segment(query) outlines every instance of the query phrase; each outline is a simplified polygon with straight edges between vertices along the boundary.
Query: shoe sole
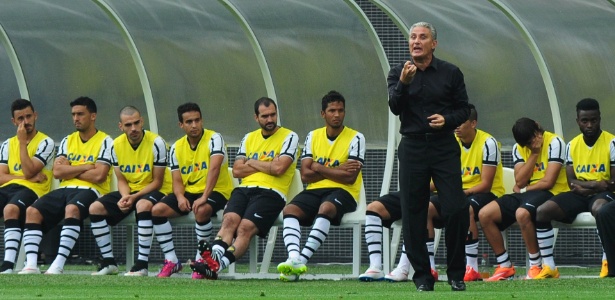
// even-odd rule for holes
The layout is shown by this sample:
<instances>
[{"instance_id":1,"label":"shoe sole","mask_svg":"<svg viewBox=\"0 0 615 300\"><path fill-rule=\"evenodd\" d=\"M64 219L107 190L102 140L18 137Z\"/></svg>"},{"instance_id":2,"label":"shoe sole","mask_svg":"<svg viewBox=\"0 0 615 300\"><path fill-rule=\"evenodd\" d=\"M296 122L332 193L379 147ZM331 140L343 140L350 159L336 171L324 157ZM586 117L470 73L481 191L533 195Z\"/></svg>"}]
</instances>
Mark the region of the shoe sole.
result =
<instances>
[{"instance_id":1,"label":"shoe sole","mask_svg":"<svg viewBox=\"0 0 615 300\"><path fill-rule=\"evenodd\" d=\"M288 275L280 275L279 279L282 281L287 282L295 282L299 280L299 276L294 274L290 274ZM294 278L292 279L289 278L289 276L294 276Z\"/></svg>"},{"instance_id":2,"label":"shoe sole","mask_svg":"<svg viewBox=\"0 0 615 300\"><path fill-rule=\"evenodd\" d=\"M384 279L384 277L380 278L364 277L359 277L359 281L366 282L370 282L383 281Z\"/></svg>"},{"instance_id":3,"label":"shoe sole","mask_svg":"<svg viewBox=\"0 0 615 300\"><path fill-rule=\"evenodd\" d=\"M117 269L111 271L107 273L95 272L91 273L92 276L101 276L114 275L118 275L119 273L119 269L115 268Z\"/></svg>"},{"instance_id":4,"label":"shoe sole","mask_svg":"<svg viewBox=\"0 0 615 300\"><path fill-rule=\"evenodd\" d=\"M401 280L397 280L389 278L387 278L383 279L388 282L394 283L401 282L407 282L408 280L409 279Z\"/></svg>"},{"instance_id":5,"label":"shoe sole","mask_svg":"<svg viewBox=\"0 0 615 300\"><path fill-rule=\"evenodd\" d=\"M483 281L483 280L482 278L472 279L466 280L464 277L464 282L474 282Z\"/></svg>"},{"instance_id":6,"label":"shoe sole","mask_svg":"<svg viewBox=\"0 0 615 300\"><path fill-rule=\"evenodd\" d=\"M539 277L533 278L536 280L551 279L557 279L560 277L558 276L550 276L546 277Z\"/></svg>"},{"instance_id":7,"label":"shoe sole","mask_svg":"<svg viewBox=\"0 0 615 300\"><path fill-rule=\"evenodd\" d=\"M467 278L467 280L464 276L464 282L479 281L483 281L483 278L479 277L471 278Z\"/></svg>"},{"instance_id":8,"label":"shoe sole","mask_svg":"<svg viewBox=\"0 0 615 300\"><path fill-rule=\"evenodd\" d=\"M497 281L512 280L514 279L514 275L513 275L509 277L504 277L496 279L488 280L490 279L483 280L486 281L493 282Z\"/></svg>"}]
</instances>

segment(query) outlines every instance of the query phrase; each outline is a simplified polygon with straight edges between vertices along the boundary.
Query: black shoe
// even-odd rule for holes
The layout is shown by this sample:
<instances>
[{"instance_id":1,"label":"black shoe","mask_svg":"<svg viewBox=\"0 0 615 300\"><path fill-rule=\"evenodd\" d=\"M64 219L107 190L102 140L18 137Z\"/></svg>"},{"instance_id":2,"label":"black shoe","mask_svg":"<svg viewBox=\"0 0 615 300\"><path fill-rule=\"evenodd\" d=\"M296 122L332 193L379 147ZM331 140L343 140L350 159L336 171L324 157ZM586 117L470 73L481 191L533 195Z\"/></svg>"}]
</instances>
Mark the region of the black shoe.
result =
<instances>
[{"instance_id":1,"label":"black shoe","mask_svg":"<svg viewBox=\"0 0 615 300\"><path fill-rule=\"evenodd\" d=\"M196 272L202 275L207 279L214 280L218 280L218 273L210 269L208 265L204 262L200 261L194 261L189 264L192 271Z\"/></svg>"},{"instance_id":2,"label":"black shoe","mask_svg":"<svg viewBox=\"0 0 615 300\"><path fill-rule=\"evenodd\" d=\"M427 284L422 284L417 287L417 291L419 292L434 291L434 287Z\"/></svg>"},{"instance_id":3,"label":"black shoe","mask_svg":"<svg viewBox=\"0 0 615 300\"><path fill-rule=\"evenodd\" d=\"M198 243L198 253L199 251L201 257L207 265L210 270L217 273L220 268L220 264L219 259L221 258L214 257L212 250L212 246L205 240L200 240ZM204 275L207 277L207 275L203 274Z\"/></svg>"},{"instance_id":4,"label":"black shoe","mask_svg":"<svg viewBox=\"0 0 615 300\"><path fill-rule=\"evenodd\" d=\"M14 263L8 261L4 261L2 264L2 266L0 268L0 273L2 273L7 272L7 270L12 270L8 272L11 273L14 267Z\"/></svg>"},{"instance_id":5,"label":"black shoe","mask_svg":"<svg viewBox=\"0 0 615 300\"><path fill-rule=\"evenodd\" d=\"M204 239L198 241L198 251L202 257L205 252L211 253L212 249L211 248L211 244L210 244L205 240Z\"/></svg>"},{"instance_id":6,"label":"black shoe","mask_svg":"<svg viewBox=\"0 0 615 300\"><path fill-rule=\"evenodd\" d=\"M449 283L451 286L452 291L465 291L466 289L466 285L464 281L450 280Z\"/></svg>"},{"instance_id":7,"label":"black shoe","mask_svg":"<svg viewBox=\"0 0 615 300\"><path fill-rule=\"evenodd\" d=\"M137 272L144 269L147 270L148 268L148 262L140 260L137 260L137 261L131 268L129 272Z\"/></svg>"}]
</instances>

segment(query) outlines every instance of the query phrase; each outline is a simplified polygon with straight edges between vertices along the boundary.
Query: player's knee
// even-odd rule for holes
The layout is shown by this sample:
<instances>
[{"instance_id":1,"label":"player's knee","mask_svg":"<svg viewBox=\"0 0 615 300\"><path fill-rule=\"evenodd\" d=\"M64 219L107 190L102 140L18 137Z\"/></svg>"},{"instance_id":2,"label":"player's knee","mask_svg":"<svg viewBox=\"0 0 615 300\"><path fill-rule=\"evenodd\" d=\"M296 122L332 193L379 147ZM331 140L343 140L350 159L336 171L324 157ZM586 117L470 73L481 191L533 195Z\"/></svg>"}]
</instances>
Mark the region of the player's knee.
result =
<instances>
[{"instance_id":1,"label":"player's knee","mask_svg":"<svg viewBox=\"0 0 615 300\"><path fill-rule=\"evenodd\" d=\"M207 204L199 206L194 212L195 216L195 217L198 222L205 222L210 220L213 212L213 208L208 204Z\"/></svg>"},{"instance_id":2,"label":"player's knee","mask_svg":"<svg viewBox=\"0 0 615 300\"><path fill-rule=\"evenodd\" d=\"M431 219L439 219L440 217L438 211L434 205L430 201L428 208L428 218Z\"/></svg>"},{"instance_id":3,"label":"player's knee","mask_svg":"<svg viewBox=\"0 0 615 300\"><path fill-rule=\"evenodd\" d=\"M256 227L251 224L247 224L246 222L243 222L238 226L237 231L237 238L251 238L251 236L255 234Z\"/></svg>"},{"instance_id":4,"label":"player's knee","mask_svg":"<svg viewBox=\"0 0 615 300\"><path fill-rule=\"evenodd\" d=\"M106 211L103 204L101 202L97 201L96 201L90 205L89 209L89 213L92 215L105 215L106 213Z\"/></svg>"},{"instance_id":5,"label":"player's knee","mask_svg":"<svg viewBox=\"0 0 615 300\"><path fill-rule=\"evenodd\" d=\"M367 205L366 210L369 211L376 212L378 206L383 206L378 201L374 201Z\"/></svg>"},{"instance_id":6,"label":"player's knee","mask_svg":"<svg viewBox=\"0 0 615 300\"><path fill-rule=\"evenodd\" d=\"M225 213L223 217L221 228L221 230L230 230L235 231L238 225L240 218L241 220L240 216L235 213Z\"/></svg>"},{"instance_id":7,"label":"player's knee","mask_svg":"<svg viewBox=\"0 0 615 300\"><path fill-rule=\"evenodd\" d=\"M484 208L478 212L478 218L483 225L487 223L492 223L493 221L493 217L489 209L486 209Z\"/></svg>"},{"instance_id":8,"label":"player's knee","mask_svg":"<svg viewBox=\"0 0 615 300\"><path fill-rule=\"evenodd\" d=\"M71 204L70 204L65 207L65 218L75 218L80 219L80 215L81 215L80 211L77 205Z\"/></svg>"},{"instance_id":9,"label":"player's knee","mask_svg":"<svg viewBox=\"0 0 615 300\"><path fill-rule=\"evenodd\" d=\"M26 220L31 219L37 219L41 217L41 214L39 210L34 207L31 206L26 209Z\"/></svg>"},{"instance_id":10,"label":"player's knee","mask_svg":"<svg viewBox=\"0 0 615 300\"><path fill-rule=\"evenodd\" d=\"M166 217L165 212L166 214L166 208L169 207L165 204L163 203L159 203L155 205L154 205L151 210L152 213L152 217Z\"/></svg>"},{"instance_id":11,"label":"player's knee","mask_svg":"<svg viewBox=\"0 0 615 300\"><path fill-rule=\"evenodd\" d=\"M554 217L555 216L558 209L558 205L551 201L548 201L542 205L539 206L536 210L536 221L539 222L550 222Z\"/></svg>"},{"instance_id":12,"label":"player's knee","mask_svg":"<svg viewBox=\"0 0 615 300\"><path fill-rule=\"evenodd\" d=\"M526 209L524 208L520 208L516 210L515 215L517 221L520 226L523 226L531 222L532 221L530 212Z\"/></svg>"},{"instance_id":13,"label":"player's knee","mask_svg":"<svg viewBox=\"0 0 615 300\"><path fill-rule=\"evenodd\" d=\"M374 201L367 206L366 211L374 213L380 216L382 220L386 220L390 219L390 215L388 211L383 204L379 201Z\"/></svg>"},{"instance_id":14,"label":"player's knee","mask_svg":"<svg viewBox=\"0 0 615 300\"><path fill-rule=\"evenodd\" d=\"M137 212L139 212L152 211L153 205L154 207L153 203L148 200L146 200L142 199L138 201L136 207Z\"/></svg>"},{"instance_id":15,"label":"player's knee","mask_svg":"<svg viewBox=\"0 0 615 300\"><path fill-rule=\"evenodd\" d=\"M284 216L288 215L292 215L297 216L302 214L302 210L297 206L293 204L288 204L290 205L286 205L283 210L283 214Z\"/></svg>"},{"instance_id":16,"label":"player's knee","mask_svg":"<svg viewBox=\"0 0 615 300\"><path fill-rule=\"evenodd\" d=\"M325 215L331 218L335 217L337 213L337 209L335 205L333 203L329 202L323 202L319 208L318 214L323 215Z\"/></svg>"},{"instance_id":17,"label":"player's knee","mask_svg":"<svg viewBox=\"0 0 615 300\"><path fill-rule=\"evenodd\" d=\"M4 207L3 214L5 220L10 219L18 219L20 215L21 211L20 207L16 205L12 204L8 204Z\"/></svg>"}]
</instances>

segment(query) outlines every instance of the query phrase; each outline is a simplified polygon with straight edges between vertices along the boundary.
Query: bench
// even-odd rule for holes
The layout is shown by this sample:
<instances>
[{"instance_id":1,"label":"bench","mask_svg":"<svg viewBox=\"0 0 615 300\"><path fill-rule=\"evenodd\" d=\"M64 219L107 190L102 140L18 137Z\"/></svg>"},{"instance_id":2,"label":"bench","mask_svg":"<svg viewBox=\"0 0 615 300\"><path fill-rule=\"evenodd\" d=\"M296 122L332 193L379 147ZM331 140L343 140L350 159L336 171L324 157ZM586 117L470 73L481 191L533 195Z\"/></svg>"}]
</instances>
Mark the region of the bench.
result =
<instances>
[{"instance_id":1,"label":"bench","mask_svg":"<svg viewBox=\"0 0 615 300\"><path fill-rule=\"evenodd\" d=\"M393 231L390 244L384 243L383 248L383 258L384 272L387 274L395 262L396 257L399 246L402 227L401 221L397 221L390 227ZM586 229L596 229L596 223L594 218L590 212L584 212L579 214L571 224L567 224L554 221L552 225L554 229L554 248L559 229L565 228ZM514 176L514 170L511 168L503 168L503 181L505 189L505 194L513 193L513 188L515 183ZM437 251L442 232L442 229L435 229L434 246L434 255ZM506 230L502 232L506 248L508 248L507 245L508 235ZM388 238L389 231L384 227L383 235ZM529 270L529 259L526 258L527 270ZM480 222L476 224L480 226ZM410 274L412 274L412 269Z\"/></svg>"},{"instance_id":2,"label":"bench","mask_svg":"<svg viewBox=\"0 0 615 300\"><path fill-rule=\"evenodd\" d=\"M282 214L280 214L274 225L270 230L268 235L262 262L259 271L258 266L259 247L258 246L258 237L253 238L250 243L249 254L249 266L248 273L244 274L238 274L235 270L235 263L228 267L228 276L235 278L260 278L267 277L268 270L270 266L279 226L283 226ZM365 191L363 186L361 186L360 200L356 211L343 217L341 227L349 227L353 229L353 261L352 276L357 277L360 271L361 257L361 253L362 231L361 227L364 223L366 207ZM126 241L125 245L126 263L127 268L131 267L134 263L135 243L135 230L137 225L135 215L131 213L116 226L126 226ZM287 201L289 201L304 189L304 188L298 168L295 172L288 195ZM168 219L173 227L180 226L193 226L195 221L194 215L191 213L185 216ZM25 257L25 251L22 244L20 250L16 264L16 268L24 265ZM117 190L117 180L115 176L112 176L111 190ZM219 211L214 222L221 223L223 215L223 211ZM52 189L59 187L59 180L53 180ZM239 185L239 179L232 178L235 187ZM278 274L268 274L273 277L277 278ZM84 224L89 224L89 219L85 219ZM229 167L229 174L232 174L232 169Z\"/></svg>"},{"instance_id":3,"label":"bench","mask_svg":"<svg viewBox=\"0 0 615 300\"><path fill-rule=\"evenodd\" d=\"M231 273L232 277L244 279L253 278L278 278L279 274L269 273L273 252L277 238L279 228L283 226L283 218L281 213L269 232L267 238L260 268L257 270L258 253L257 240L258 237L252 239L250 250L250 261L249 272L244 274ZM359 202L357 208L354 212L344 215L339 228L352 228L353 250L352 272L351 276L355 278L359 276L361 264L362 230L362 226L365 220L366 204L366 199L364 187L362 185L360 193ZM287 198L288 202L305 188L301 180L300 170L296 170ZM345 276L342 274L325 274L311 275L305 275L312 279L339 279Z\"/></svg>"},{"instance_id":4,"label":"bench","mask_svg":"<svg viewBox=\"0 0 615 300\"><path fill-rule=\"evenodd\" d=\"M126 263L127 268L130 268L134 263L135 243L137 243L134 238L136 234L134 234L137 223L134 212L132 213L115 226L126 226L126 241L125 245ZM168 219L173 226L179 226L194 225L195 221L193 213L176 218ZM22 243L21 243L18 257L16 261L15 268L17 271L24 265L25 259L25 251ZM117 179L114 172L112 171L110 189L112 191L117 191ZM56 190L59 186L59 180L53 178L51 190ZM235 187L239 184L238 180L232 177L232 169L229 167L229 173ZM222 218L222 211L219 211L215 217L221 222ZM90 223L89 218L84 221L84 225L89 225ZM111 232L113 232L113 227L111 227Z\"/></svg>"}]
</instances>

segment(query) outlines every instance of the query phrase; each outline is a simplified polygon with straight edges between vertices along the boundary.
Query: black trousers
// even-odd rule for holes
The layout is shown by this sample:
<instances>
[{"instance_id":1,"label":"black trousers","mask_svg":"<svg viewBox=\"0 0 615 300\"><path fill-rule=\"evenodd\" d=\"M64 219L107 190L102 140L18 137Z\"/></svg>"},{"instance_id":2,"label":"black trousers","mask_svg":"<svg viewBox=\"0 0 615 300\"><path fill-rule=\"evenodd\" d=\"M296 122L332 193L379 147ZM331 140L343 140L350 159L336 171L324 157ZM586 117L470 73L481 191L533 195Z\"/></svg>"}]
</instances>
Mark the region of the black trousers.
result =
<instances>
[{"instance_id":1,"label":"black trousers","mask_svg":"<svg viewBox=\"0 0 615 300\"><path fill-rule=\"evenodd\" d=\"M595 217L599 236L604 250L606 255L607 261L609 261L609 270L608 277L615 277L615 201L611 201L603 206L597 213Z\"/></svg>"},{"instance_id":2,"label":"black trousers","mask_svg":"<svg viewBox=\"0 0 615 300\"><path fill-rule=\"evenodd\" d=\"M427 284L433 286L434 280L430 272L430 264L426 243L428 238L427 227L427 216L430 194L430 182L432 178L436 187L441 205L441 214L445 227L445 241L447 249L447 275L449 280L462 281L465 273L465 245L469 224L469 203L463 192L461 178L460 148L452 132L449 134L404 136L399 145L398 151L402 217L404 242L406 247L406 253L415 271L413 278L415 285Z\"/></svg>"}]
</instances>

